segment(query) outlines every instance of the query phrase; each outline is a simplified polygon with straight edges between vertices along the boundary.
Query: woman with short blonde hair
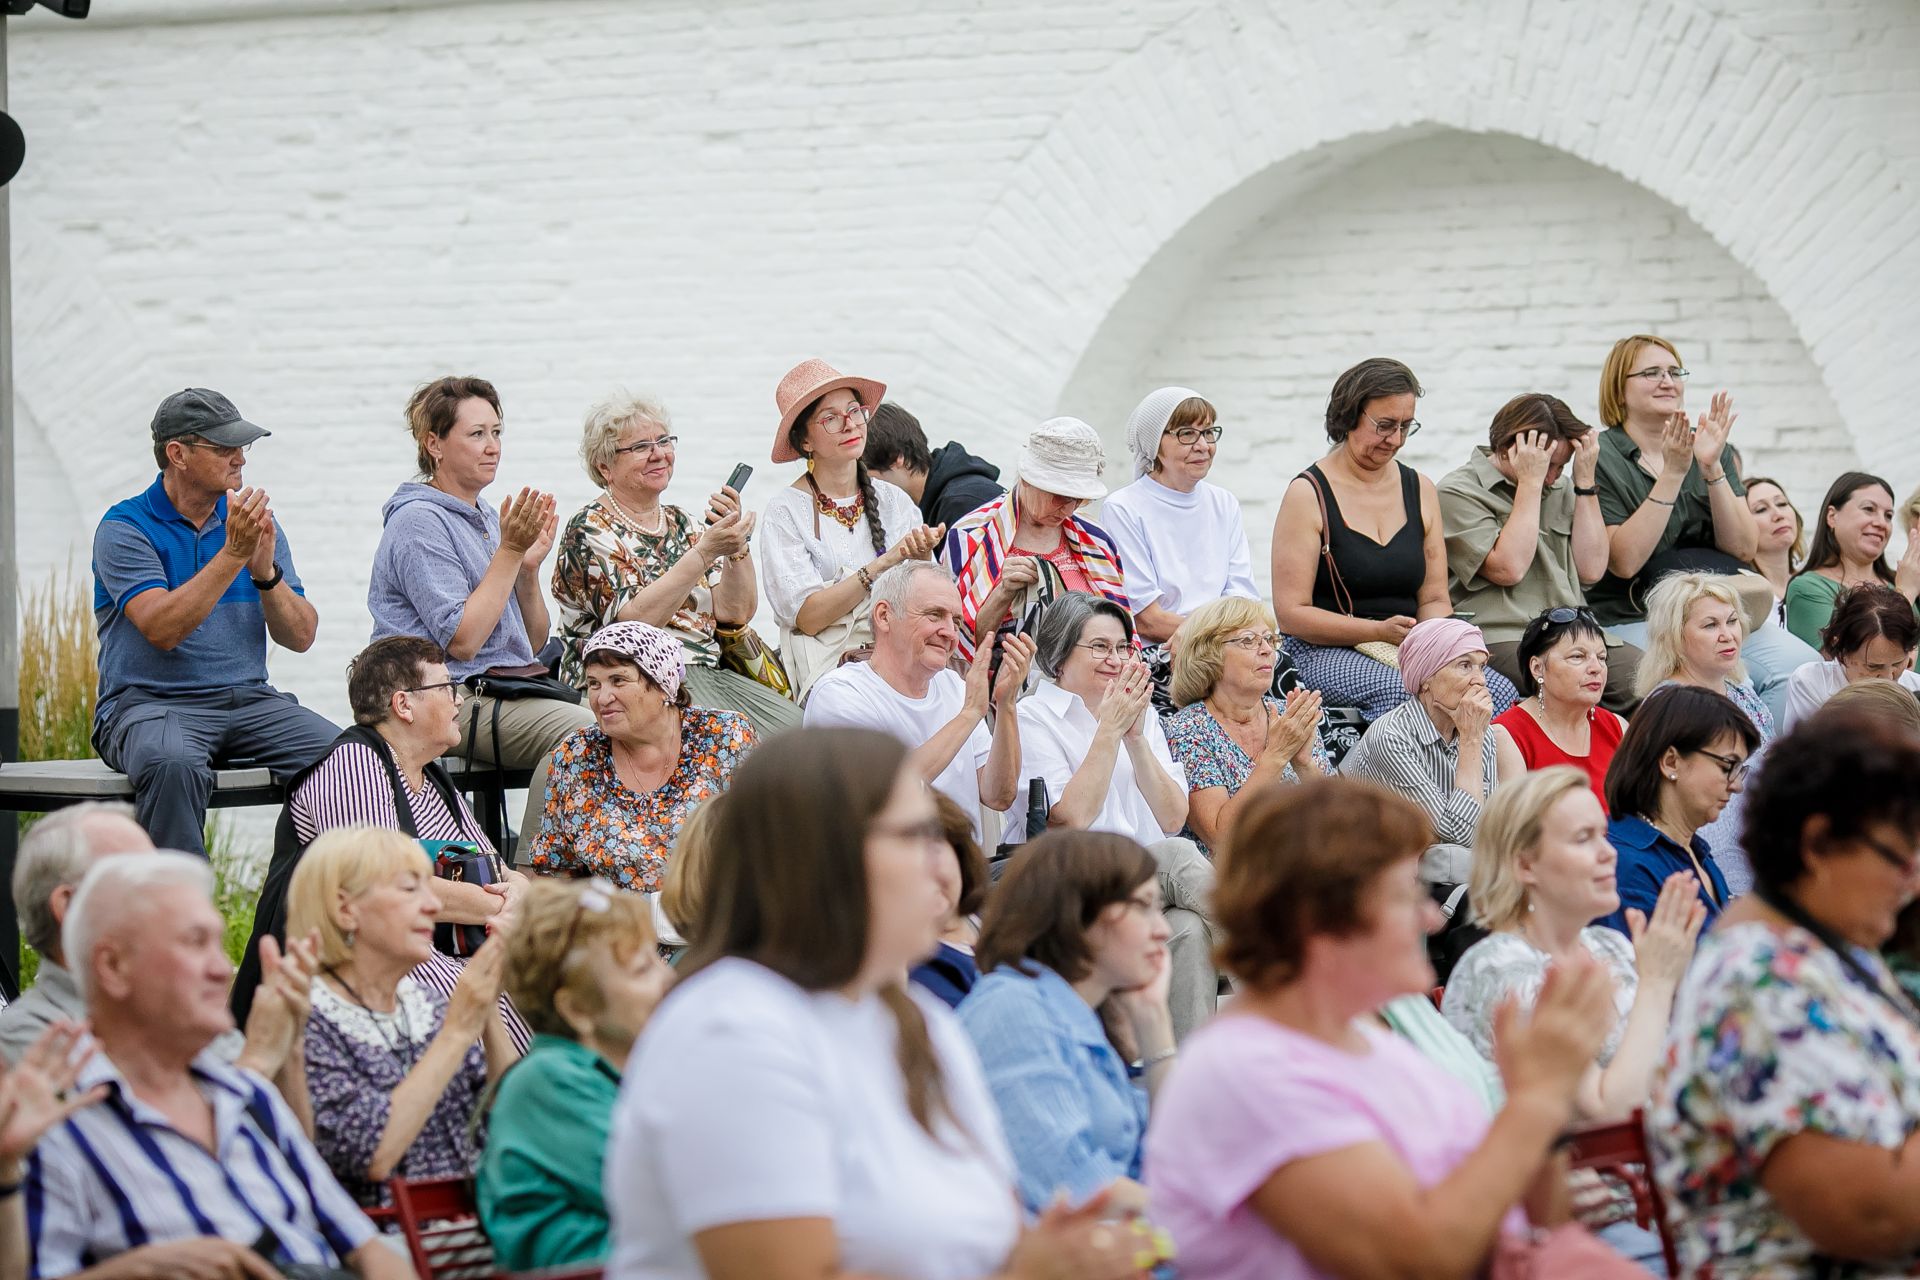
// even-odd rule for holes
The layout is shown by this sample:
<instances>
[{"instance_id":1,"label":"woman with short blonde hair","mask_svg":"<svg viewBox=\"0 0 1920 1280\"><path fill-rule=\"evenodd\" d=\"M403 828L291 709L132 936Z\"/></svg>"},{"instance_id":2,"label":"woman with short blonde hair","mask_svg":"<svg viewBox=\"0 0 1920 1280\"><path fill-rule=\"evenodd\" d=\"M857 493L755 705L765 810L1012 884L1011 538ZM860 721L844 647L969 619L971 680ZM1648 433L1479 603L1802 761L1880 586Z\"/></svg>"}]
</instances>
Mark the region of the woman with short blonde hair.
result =
<instances>
[{"instance_id":1,"label":"woman with short blonde hair","mask_svg":"<svg viewBox=\"0 0 1920 1280\"><path fill-rule=\"evenodd\" d=\"M519 905L507 960L509 990L537 1032L531 1052L505 1076L488 1115L489 1137L476 1181L479 1213L501 1269L516 1271L588 1265L604 1259L609 1249L609 1218L602 1187L603 1162L621 1074L639 1032L670 985L673 975L656 950L650 905L642 895L621 892L602 880L561 882L548 880L532 885Z\"/></svg>"},{"instance_id":2,"label":"woman with short blonde hair","mask_svg":"<svg viewBox=\"0 0 1920 1280\"><path fill-rule=\"evenodd\" d=\"M1738 596L1726 576L1706 573L1679 573L1663 578L1648 595L1646 652L1637 677L1637 693L1643 698L1660 686L1671 683L1689 684L1725 694L1750 715L1764 740L1772 737L1773 717L1747 677L1740 650L1747 633Z\"/></svg>"},{"instance_id":3,"label":"woman with short blonde hair","mask_svg":"<svg viewBox=\"0 0 1920 1280\"><path fill-rule=\"evenodd\" d=\"M315 1145L344 1187L365 1204L385 1203L388 1179L469 1176L477 1163L478 1143L470 1123L482 1089L519 1056L501 1019L499 996L509 916L495 916L488 926L491 937L473 954L448 998L410 975L433 953L432 931L440 909L431 863L417 841L389 828L350 825L324 833L306 849L287 890L289 936L320 935L319 964L305 1036L306 1073L312 1101Z\"/></svg>"},{"instance_id":4,"label":"woman with short blonde hair","mask_svg":"<svg viewBox=\"0 0 1920 1280\"><path fill-rule=\"evenodd\" d=\"M1274 670L1279 660L1277 627L1273 613L1262 602L1228 596L1194 608L1178 635L1172 667L1172 697L1179 710L1165 722L1169 749L1185 769L1190 798L1186 832L1204 851L1217 848L1246 783L1275 779L1295 783L1305 776L1332 774L1332 764L1319 738L1320 694L1301 687L1282 697L1271 696Z\"/></svg>"}]
</instances>

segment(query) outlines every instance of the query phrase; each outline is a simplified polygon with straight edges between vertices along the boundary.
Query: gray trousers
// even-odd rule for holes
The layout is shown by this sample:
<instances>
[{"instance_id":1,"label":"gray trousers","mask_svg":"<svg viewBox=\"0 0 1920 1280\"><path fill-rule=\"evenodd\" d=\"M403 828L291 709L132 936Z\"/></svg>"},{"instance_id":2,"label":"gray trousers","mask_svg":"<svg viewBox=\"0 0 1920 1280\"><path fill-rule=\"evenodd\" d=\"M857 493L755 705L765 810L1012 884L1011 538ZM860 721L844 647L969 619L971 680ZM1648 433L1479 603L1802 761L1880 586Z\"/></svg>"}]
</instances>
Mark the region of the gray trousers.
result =
<instances>
[{"instance_id":1,"label":"gray trousers","mask_svg":"<svg viewBox=\"0 0 1920 1280\"><path fill-rule=\"evenodd\" d=\"M283 782L320 757L339 735L339 728L289 695L265 685L163 696L128 690L115 701L111 716L96 729L93 743L108 766L127 774L134 786L136 819L159 847L204 854L205 815L216 769L243 764L266 767Z\"/></svg>"},{"instance_id":2,"label":"gray trousers","mask_svg":"<svg viewBox=\"0 0 1920 1280\"><path fill-rule=\"evenodd\" d=\"M457 713L462 740L451 753L478 762L533 770L519 833L522 848L528 847L539 831L545 808L548 774L554 748L571 733L596 721L588 707L552 698L498 699L470 694ZM494 716L498 709L497 738Z\"/></svg>"},{"instance_id":3,"label":"gray trousers","mask_svg":"<svg viewBox=\"0 0 1920 1280\"><path fill-rule=\"evenodd\" d=\"M1170 975L1169 1009L1176 1041L1182 1040L1216 1012L1219 974L1213 960L1212 894L1215 878L1214 866L1189 838L1171 837L1147 846L1159 867L1159 883L1171 936L1169 941Z\"/></svg>"}]
</instances>

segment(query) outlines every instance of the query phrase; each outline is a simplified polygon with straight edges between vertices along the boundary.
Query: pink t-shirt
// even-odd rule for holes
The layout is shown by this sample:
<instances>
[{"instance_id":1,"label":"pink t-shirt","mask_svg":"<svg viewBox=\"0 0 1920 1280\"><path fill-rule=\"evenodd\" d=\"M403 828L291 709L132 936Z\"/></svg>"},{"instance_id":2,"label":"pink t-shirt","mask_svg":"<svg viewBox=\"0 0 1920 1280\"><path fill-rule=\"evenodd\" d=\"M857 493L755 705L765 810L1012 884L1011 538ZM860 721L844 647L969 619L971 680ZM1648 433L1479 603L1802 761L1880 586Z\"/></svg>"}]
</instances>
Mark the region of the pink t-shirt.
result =
<instances>
[{"instance_id":1,"label":"pink t-shirt","mask_svg":"<svg viewBox=\"0 0 1920 1280\"><path fill-rule=\"evenodd\" d=\"M1435 1185L1481 1143L1489 1125L1484 1106L1465 1086L1407 1042L1377 1027L1361 1026L1373 1050L1362 1057L1350 1054L1257 1016L1227 1014L1218 1017L1182 1044L1180 1061L1154 1103L1145 1147L1144 1178L1152 1193L1153 1217L1174 1236L1182 1280L1318 1280L1326 1274L1313 1268L1293 1245L1258 1218L1249 1198L1272 1174L1294 1160L1382 1141L1402 1160L1422 1187ZM1506 1229L1524 1230L1524 1217L1516 1207Z\"/></svg>"}]
</instances>

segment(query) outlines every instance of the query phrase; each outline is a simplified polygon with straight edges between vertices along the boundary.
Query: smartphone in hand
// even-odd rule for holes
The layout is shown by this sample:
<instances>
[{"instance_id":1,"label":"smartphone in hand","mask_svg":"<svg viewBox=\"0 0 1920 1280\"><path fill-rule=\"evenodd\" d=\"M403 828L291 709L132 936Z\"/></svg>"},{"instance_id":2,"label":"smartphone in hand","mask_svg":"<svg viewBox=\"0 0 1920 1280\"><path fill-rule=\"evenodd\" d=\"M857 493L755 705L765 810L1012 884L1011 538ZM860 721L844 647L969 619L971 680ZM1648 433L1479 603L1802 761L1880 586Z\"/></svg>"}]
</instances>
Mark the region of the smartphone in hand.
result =
<instances>
[{"instance_id":1,"label":"smartphone in hand","mask_svg":"<svg viewBox=\"0 0 1920 1280\"><path fill-rule=\"evenodd\" d=\"M727 481L725 487L732 489L737 496L742 491L754 468L750 464L742 463L736 466ZM715 523L717 518L713 510L709 507L705 522L709 526Z\"/></svg>"}]
</instances>

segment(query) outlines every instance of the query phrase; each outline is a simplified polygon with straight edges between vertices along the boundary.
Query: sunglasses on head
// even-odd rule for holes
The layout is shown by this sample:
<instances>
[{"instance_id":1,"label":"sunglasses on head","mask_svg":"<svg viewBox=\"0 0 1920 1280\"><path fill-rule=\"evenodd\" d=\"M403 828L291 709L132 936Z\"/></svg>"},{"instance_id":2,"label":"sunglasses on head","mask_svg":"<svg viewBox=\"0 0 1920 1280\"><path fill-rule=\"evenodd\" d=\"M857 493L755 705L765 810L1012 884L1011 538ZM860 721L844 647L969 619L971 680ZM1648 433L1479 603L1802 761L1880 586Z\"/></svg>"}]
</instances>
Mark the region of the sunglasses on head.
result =
<instances>
[{"instance_id":1,"label":"sunglasses on head","mask_svg":"<svg viewBox=\"0 0 1920 1280\"><path fill-rule=\"evenodd\" d=\"M1587 607L1559 606L1551 609L1535 618L1529 625L1529 631L1539 631L1550 625L1567 625L1581 620L1598 629L1597 617Z\"/></svg>"}]
</instances>

